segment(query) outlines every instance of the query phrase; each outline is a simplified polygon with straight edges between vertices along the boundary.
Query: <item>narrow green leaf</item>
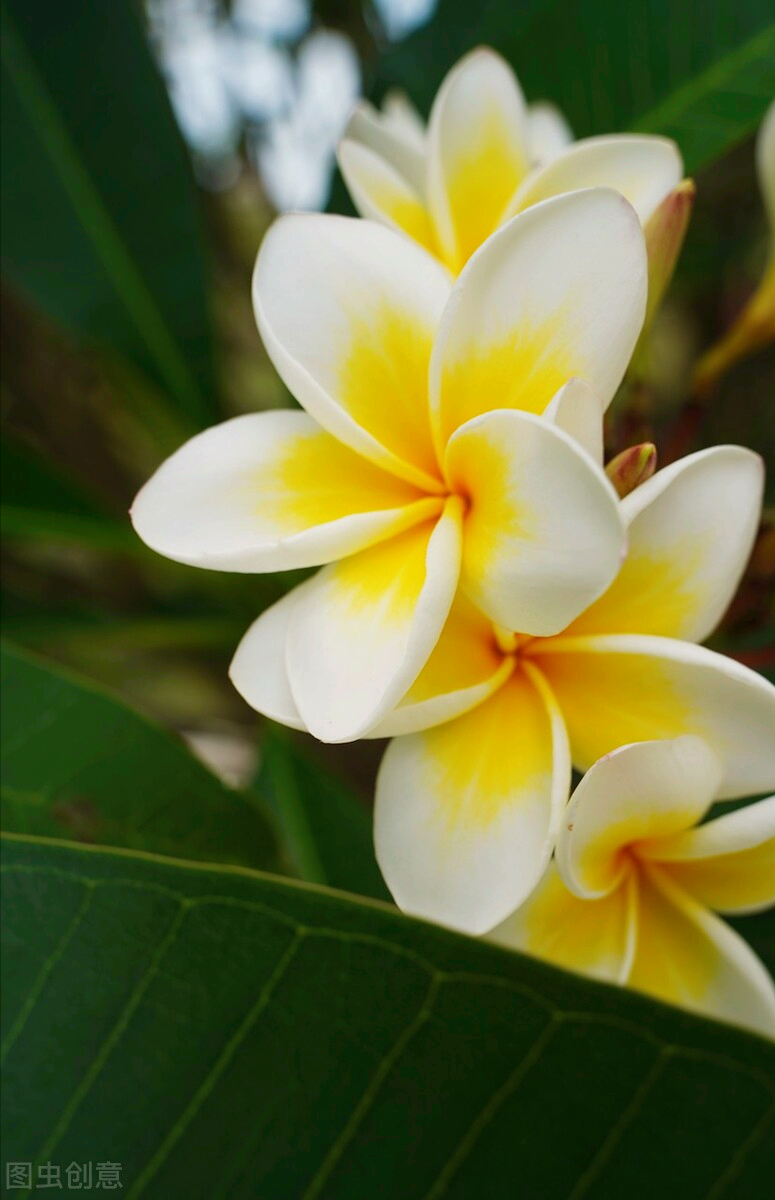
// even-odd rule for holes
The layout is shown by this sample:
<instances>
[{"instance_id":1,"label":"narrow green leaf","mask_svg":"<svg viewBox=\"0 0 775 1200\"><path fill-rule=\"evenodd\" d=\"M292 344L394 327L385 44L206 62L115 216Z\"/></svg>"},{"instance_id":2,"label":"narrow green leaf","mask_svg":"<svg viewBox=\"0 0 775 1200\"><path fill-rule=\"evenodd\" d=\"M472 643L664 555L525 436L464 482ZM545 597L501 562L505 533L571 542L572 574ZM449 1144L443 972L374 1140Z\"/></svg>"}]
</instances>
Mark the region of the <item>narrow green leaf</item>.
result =
<instances>
[{"instance_id":1,"label":"narrow green leaf","mask_svg":"<svg viewBox=\"0 0 775 1200\"><path fill-rule=\"evenodd\" d=\"M255 788L275 814L287 854L297 874L303 879L378 899L390 900L375 859L371 815L343 785L313 760L286 731L275 725L266 725L261 742L261 765Z\"/></svg>"},{"instance_id":2,"label":"narrow green leaf","mask_svg":"<svg viewBox=\"0 0 775 1200\"><path fill-rule=\"evenodd\" d=\"M426 112L444 73L463 54L481 43L491 45L512 63L529 100L550 99L565 112L577 137L635 129L674 136L683 150L689 172L696 172L742 140L757 127L775 92L772 0L683 0L628 0L526 0L518 6L504 4L472 5L465 0L442 0L435 20L381 59L376 85L377 92L393 84L409 90Z\"/></svg>"},{"instance_id":3,"label":"narrow green leaf","mask_svg":"<svg viewBox=\"0 0 775 1200\"><path fill-rule=\"evenodd\" d=\"M176 399L193 423L202 423L213 410L204 395L212 386L208 356L208 320L203 281L201 249L190 174L161 82L156 75L142 31L130 0L72 0L66 5L49 0L30 5L21 0L6 0L2 6L3 267L13 282L30 294L42 308L80 334L107 341L130 355Z\"/></svg>"},{"instance_id":4,"label":"narrow green leaf","mask_svg":"<svg viewBox=\"0 0 775 1200\"><path fill-rule=\"evenodd\" d=\"M768 1195L772 1179L772 1119L775 1114L775 1046L753 1036L551 968L499 948L415 921L380 905L249 872L203 868L148 857L23 839L4 840L3 1151L5 1161L65 1164L107 1159L120 1164L125 1200L501 1200L654 1200L751 1200Z\"/></svg>"},{"instance_id":5,"label":"narrow green leaf","mask_svg":"<svg viewBox=\"0 0 775 1200\"><path fill-rule=\"evenodd\" d=\"M3 829L158 852L181 857L254 866L274 865L275 839L264 815L249 796L226 787L178 741L99 687L16 649L4 646L0 655L2 697Z\"/></svg>"},{"instance_id":6,"label":"narrow green leaf","mask_svg":"<svg viewBox=\"0 0 775 1200\"><path fill-rule=\"evenodd\" d=\"M768 106L775 96L775 22L759 34L690 79L654 108L643 114L632 126L638 132L658 134L674 138L680 145L689 175L717 158L758 126Z\"/></svg>"},{"instance_id":7,"label":"narrow green leaf","mask_svg":"<svg viewBox=\"0 0 775 1200\"><path fill-rule=\"evenodd\" d=\"M108 515L97 500L87 495L83 489L52 464L18 444L4 437L0 445L0 475L2 498L0 505L0 526L4 537L27 539L36 538L64 540L101 548L137 552L137 541L127 520L122 523Z\"/></svg>"},{"instance_id":8,"label":"narrow green leaf","mask_svg":"<svg viewBox=\"0 0 775 1200\"><path fill-rule=\"evenodd\" d=\"M150 615L146 617L123 618L104 610L63 611L59 608L3 613L3 629L7 640L44 652L43 647L53 644L66 648L76 655L82 654L92 657L114 655L117 649L127 653L215 650L224 655L232 650L245 628L242 622L222 618L184 615L170 617Z\"/></svg>"}]
</instances>

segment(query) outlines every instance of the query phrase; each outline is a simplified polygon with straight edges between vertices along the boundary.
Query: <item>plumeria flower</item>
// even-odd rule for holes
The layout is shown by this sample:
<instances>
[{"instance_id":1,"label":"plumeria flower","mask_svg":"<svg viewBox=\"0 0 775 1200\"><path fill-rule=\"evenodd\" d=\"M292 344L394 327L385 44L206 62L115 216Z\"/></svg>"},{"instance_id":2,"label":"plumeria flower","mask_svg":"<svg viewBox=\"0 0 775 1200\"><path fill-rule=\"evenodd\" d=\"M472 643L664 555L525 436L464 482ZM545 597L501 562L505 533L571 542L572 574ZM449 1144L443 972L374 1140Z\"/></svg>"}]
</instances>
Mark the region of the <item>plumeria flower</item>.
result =
<instances>
[{"instance_id":1,"label":"plumeria flower","mask_svg":"<svg viewBox=\"0 0 775 1200\"><path fill-rule=\"evenodd\" d=\"M538 883L550 858L570 791L571 764L583 771L612 750L628 742L696 733L711 742L723 766L719 797L756 794L772 787L775 773L775 689L756 672L696 644L713 630L734 594L756 532L762 492L762 467L756 454L727 445L699 452L658 472L619 503L629 534L628 556L610 589L563 631L552 637L534 637L494 624L460 594L428 663L396 708L368 736L395 738L386 752L376 784L375 841L379 864L396 902L404 910L471 933L482 934L514 911ZM287 598L269 610L250 631L236 658L232 675L243 695L264 714L299 729L305 724L294 701L281 648L290 617ZM576 432L591 453L602 454L599 424L576 422Z\"/></svg>"},{"instance_id":2,"label":"plumeria flower","mask_svg":"<svg viewBox=\"0 0 775 1200\"><path fill-rule=\"evenodd\" d=\"M775 689L757 673L696 644L712 632L734 594L755 537L762 498L762 461L748 450L728 445L700 452L661 470L620 502L629 537L628 556L610 589L558 635L541 639L494 626L463 600L457 602L428 664L400 704L374 733L398 735L385 754L378 778L375 811L375 840L379 864L398 905L407 911L477 934L493 926L530 894L549 860L569 793L571 763L582 772L603 755L631 741L696 732L712 743L724 766L721 796L753 794L772 787L775 768Z\"/></svg>"},{"instance_id":3,"label":"plumeria flower","mask_svg":"<svg viewBox=\"0 0 775 1200\"><path fill-rule=\"evenodd\" d=\"M716 912L734 915L754 913L775 905L775 795L700 824L714 800L723 776L723 767L707 743L692 735L627 745L594 764L577 788L563 817L555 857L537 889L520 909L490 934L494 940L610 982L625 984L663 1000L775 1036L775 984L751 947Z\"/></svg>"},{"instance_id":4,"label":"plumeria flower","mask_svg":"<svg viewBox=\"0 0 775 1200\"><path fill-rule=\"evenodd\" d=\"M757 138L756 151L756 168L769 226L769 255L763 278L751 298L721 340L708 351L698 364L694 380L694 392L701 397L707 397L729 368L752 352L767 345L775 340L775 100L766 113Z\"/></svg>"},{"instance_id":5,"label":"plumeria flower","mask_svg":"<svg viewBox=\"0 0 775 1200\"><path fill-rule=\"evenodd\" d=\"M494 619L540 635L559 631L607 587L622 561L624 534L616 493L602 470L564 428L587 405L597 427L626 367L643 318L646 286L645 241L632 208L615 192L594 189L550 201L512 220L472 260L453 288L442 266L405 238L370 221L315 215L282 217L265 236L254 274L254 304L264 342L277 370L307 411L264 412L240 417L198 435L162 465L134 502L133 519L140 536L154 549L178 561L215 569L256 572L330 564L283 601L289 629L283 644L290 687L304 726L324 741L359 737L397 704L427 660L443 626L458 584ZM248 700L263 664L242 647L232 675Z\"/></svg>"},{"instance_id":6,"label":"plumeria flower","mask_svg":"<svg viewBox=\"0 0 775 1200\"><path fill-rule=\"evenodd\" d=\"M683 163L675 143L665 138L639 135L611 135L572 141L572 133L561 115L549 104L526 106L520 86L508 64L492 50L482 47L465 56L447 75L433 103L427 131L407 102L391 95L384 113L363 102L356 109L338 151L340 168L356 207L363 216L383 222L420 243L455 272L460 271L471 255L503 222L541 200L580 188L603 186L617 189L633 204L647 234L651 280L649 308L653 311L671 276L689 217L695 190L689 180L682 183Z\"/></svg>"}]
</instances>

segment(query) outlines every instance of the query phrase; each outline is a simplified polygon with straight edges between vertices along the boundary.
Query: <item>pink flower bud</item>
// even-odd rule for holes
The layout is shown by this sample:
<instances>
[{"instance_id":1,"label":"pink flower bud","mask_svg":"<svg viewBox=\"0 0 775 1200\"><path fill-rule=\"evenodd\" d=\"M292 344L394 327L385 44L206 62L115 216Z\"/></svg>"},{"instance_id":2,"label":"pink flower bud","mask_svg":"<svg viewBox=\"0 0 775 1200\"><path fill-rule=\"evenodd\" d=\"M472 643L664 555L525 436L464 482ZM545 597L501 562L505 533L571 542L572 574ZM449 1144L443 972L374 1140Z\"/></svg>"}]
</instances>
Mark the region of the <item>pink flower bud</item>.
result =
<instances>
[{"instance_id":1,"label":"pink flower bud","mask_svg":"<svg viewBox=\"0 0 775 1200\"><path fill-rule=\"evenodd\" d=\"M663 200L644 227L649 264L649 288L644 330L648 329L655 313L670 282L685 236L694 201L696 190L693 180L685 179Z\"/></svg>"},{"instance_id":2,"label":"pink flower bud","mask_svg":"<svg viewBox=\"0 0 775 1200\"><path fill-rule=\"evenodd\" d=\"M656 468L657 452L654 443L647 442L627 448L610 461L606 467L606 473L621 499L627 495L653 475Z\"/></svg>"}]
</instances>

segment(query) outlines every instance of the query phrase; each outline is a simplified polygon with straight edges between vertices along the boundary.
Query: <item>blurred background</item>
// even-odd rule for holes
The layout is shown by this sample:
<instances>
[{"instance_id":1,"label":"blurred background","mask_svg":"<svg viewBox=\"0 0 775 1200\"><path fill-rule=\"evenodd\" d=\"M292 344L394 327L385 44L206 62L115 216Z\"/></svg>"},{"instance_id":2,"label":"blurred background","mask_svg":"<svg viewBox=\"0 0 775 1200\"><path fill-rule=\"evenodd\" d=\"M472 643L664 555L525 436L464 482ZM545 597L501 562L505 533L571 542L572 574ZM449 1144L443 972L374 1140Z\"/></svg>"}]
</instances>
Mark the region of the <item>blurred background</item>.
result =
<instances>
[{"instance_id":1,"label":"blurred background","mask_svg":"<svg viewBox=\"0 0 775 1200\"><path fill-rule=\"evenodd\" d=\"M225 677L231 654L249 622L302 576L227 576L178 566L152 554L134 536L126 515L134 493L163 457L199 428L238 413L292 403L263 352L250 307L250 274L261 237L276 212L291 209L352 210L334 168L334 149L355 99L402 87L425 116L445 72L463 52L489 43L512 62L529 100L550 99L563 109L576 135L635 129L676 136L698 187L696 207L678 270L643 357L612 408L608 453L653 438L662 460L720 441L736 441L763 453L769 467L768 510L744 585L714 644L762 671L773 673L773 582L775 571L775 355L771 346L732 369L706 407L691 403L689 384L697 357L723 333L762 277L770 237L754 170L754 133L775 90L775 36L768 4L653 0L479 0L144 0L8 1L3 15L2 608L5 636L105 684L182 735L231 783L254 778L262 729ZM366 802L381 747L370 745L304 748Z\"/></svg>"}]
</instances>

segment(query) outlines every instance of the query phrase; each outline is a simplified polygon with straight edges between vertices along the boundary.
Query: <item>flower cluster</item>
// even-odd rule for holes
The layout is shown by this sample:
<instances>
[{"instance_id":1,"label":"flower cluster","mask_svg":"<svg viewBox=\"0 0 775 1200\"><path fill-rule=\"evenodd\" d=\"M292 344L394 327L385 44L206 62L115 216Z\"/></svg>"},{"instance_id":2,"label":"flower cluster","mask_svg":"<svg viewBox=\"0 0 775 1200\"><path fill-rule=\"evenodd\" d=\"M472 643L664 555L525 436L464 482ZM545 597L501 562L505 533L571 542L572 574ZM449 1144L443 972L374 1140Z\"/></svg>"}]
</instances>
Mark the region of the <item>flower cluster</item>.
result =
<instances>
[{"instance_id":1,"label":"flower cluster","mask_svg":"<svg viewBox=\"0 0 775 1200\"><path fill-rule=\"evenodd\" d=\"M408 911L771 1033L775 1032L775 987L750 949L708 910L749 911L775 901L775 799L694 828L712 802L775 788L775 688L749 669L698 645L713 630L734 594L753 544L761 505L762 471L758 456L732 445L699 452L667 467L622 498L603 466L603 417L673 270L694 195L675 144L659 137L611 136L573 142L565 121L547 105L527 107L509 66L485 49L463 59L442 84L426 130L407 102L391 96L383 111L360 107L340 148L340 166L364 220L302 214L279 219L265 237L256 264L252 291L259 330L277 371L303 408L245 415L198 435L163 464L137 497L132 516L140 537L167 557L204 568L248 572L322 568L256 620L237 650L230 673L237 690L260 713L329 742L391 736L376 788L375 837L379 865L398 904ZM572 766L587 773L569 802Z\"/></svg>"}]
</instances>

